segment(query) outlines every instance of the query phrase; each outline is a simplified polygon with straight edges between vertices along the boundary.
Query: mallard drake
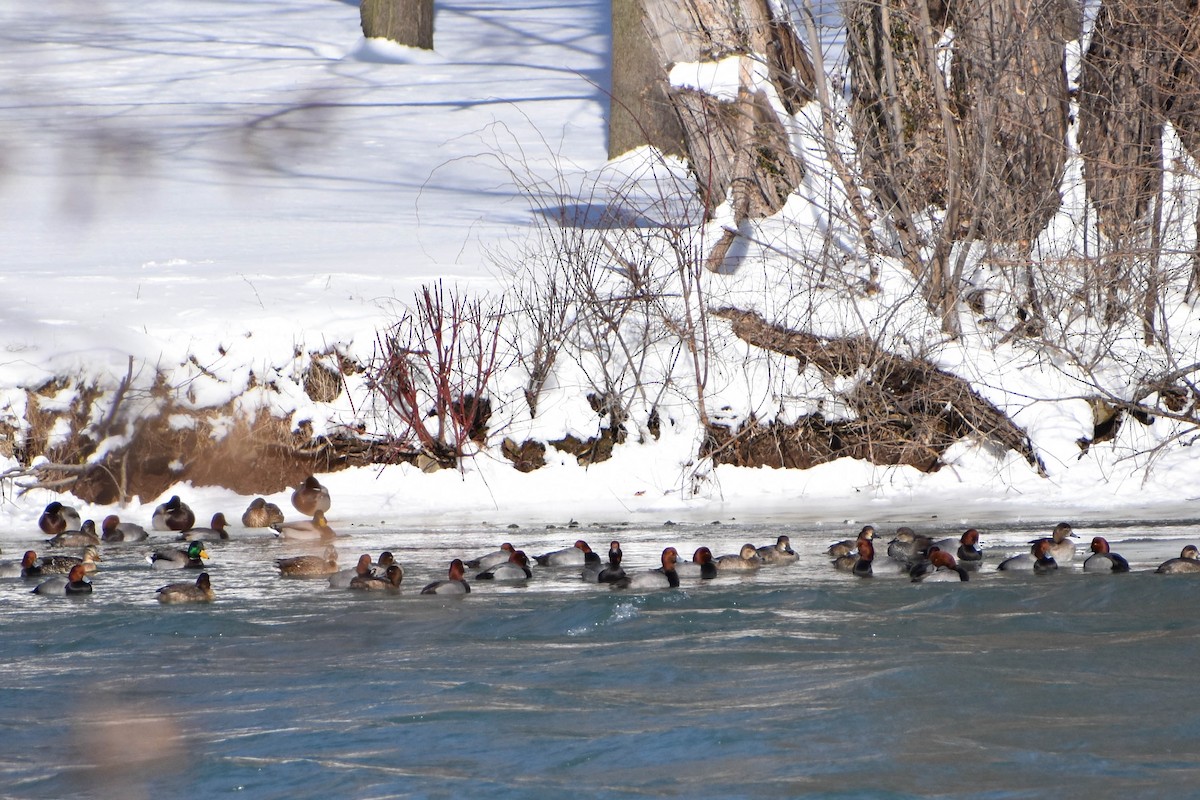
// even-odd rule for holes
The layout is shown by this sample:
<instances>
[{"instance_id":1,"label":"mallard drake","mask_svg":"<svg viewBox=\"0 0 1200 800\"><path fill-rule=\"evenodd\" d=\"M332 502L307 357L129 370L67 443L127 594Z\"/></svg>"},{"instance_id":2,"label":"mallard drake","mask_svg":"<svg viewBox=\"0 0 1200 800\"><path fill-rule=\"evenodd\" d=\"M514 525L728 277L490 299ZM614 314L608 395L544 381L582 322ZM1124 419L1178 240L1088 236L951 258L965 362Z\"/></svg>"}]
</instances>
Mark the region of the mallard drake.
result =
<instances>
[{"instance_id":1,"label":"mallard drake","mask_svg":"<svg viewBox=\"0 0 1200 800\"><path fill-rule=\"evenodd\" d=\"M192 541L186 551L176 549L154 552L148 559L154 569L201 569L205 566L202 559L209 558L202 541Z\"/></svg>"}]
</instances>

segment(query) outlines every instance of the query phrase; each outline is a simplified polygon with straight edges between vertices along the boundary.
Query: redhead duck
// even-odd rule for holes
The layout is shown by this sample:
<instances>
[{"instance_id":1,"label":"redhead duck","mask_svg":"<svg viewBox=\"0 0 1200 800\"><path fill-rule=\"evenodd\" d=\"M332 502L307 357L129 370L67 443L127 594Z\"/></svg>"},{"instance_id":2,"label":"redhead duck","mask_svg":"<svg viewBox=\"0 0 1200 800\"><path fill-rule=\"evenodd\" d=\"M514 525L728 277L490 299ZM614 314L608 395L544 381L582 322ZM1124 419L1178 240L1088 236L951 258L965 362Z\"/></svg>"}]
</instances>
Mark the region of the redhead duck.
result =
<instances>
[{"instance_id":1,"label":"redhead duck","mask_svg":"<svg viewBox=\"0 0 1200 800\"><path fill-rule=\"evenodd\" d=\"M538 565L555 567L568 566L580 567L587 563L600 563L600 556L593 552L585 540L577 540L573 546L534 557Z\"/></svg>"},{"instance_id":2,"label":"redhead duck","mask_svg":"<svg viewBox=\"0 0 1200 800\"><path fill-rule=\"evenodd\" d=\"M195 523L195 516L192 510L177 496L172 496L165 502L157 506L152 513L152 529L162 531L184 531L193 527Z\"/></svg>"},{"instance_id":3,"label":"redhead duck","mask_svg":"<svg viewBox=\"0 0 1200 800\"><path fill-rule=\"evenodd\" d=\"M194 527L182 532L179 537L179 541L213 541L226 540L230 538L227 528L227 522L225 516L222 512L216 512L211 519L209 527Z\"/></svg>"},{"instance_id":4,"label":"redhead duck","mask_svg":"<svg viewBox=\"0 0 1200 800\"><path fill-rule=\"evenodd\" d=\"M348 588L352 590L373 592L380 591L391 593L399 593L400 587L403 577L403 572L399 565L393 564L386 569L384 576L377 576L373 574L356 576L350 582Z\"/></svg>"},{"instance_id":5,"label":"redhead duck","mask_svg":"<svg viewBox=\"0 0 1200 800\"><path fill-rule=\"evenodd\" d=\"M1094 537L1090 546L1092 554L1084 561L1083 566L1084 571L1095 572L1130 572L1130 566L1127 560L1118 554L1111 552L1109 542L1104 537Z\"/></svg>"},{"instance_id":6,"label":"redhead duck","mask_svg":"<svg viewBox=\"0 0 1200 800\"><path fill-rule=\"evenodd\" d=\"M47 505L39 519L39 527L46 535L54 536L67 531L79 530L82 522L80 515L73 507L67 506L60 502L54 501Z\"/></svg>"},{"instance_id":7,"label":"redhead duck","mask_svg":"<svg viewBox=\"0 0 1200 800\"><path fill-rule=\"evenodd\" d=\"M951 581L956 582L967 581L969 577L967 570L958 564L951 554L935 546L930 549L928 558L911 571L911 578L913 582L936 582Z\"/></svg>"},{"instance_id":8,"label":"redhead duck","mask_svg":"<svg viewBox=\"0 0 1200 800\"><path fill-rule=\"evenodd\" d=\"M41 595L60 596L76 596L90 594L93 589L92 584L86 580L86 573L82 565L75 565L65 578L57 577L43 582L33 589L32 593Z\"/></svg>"},{"instance_id":9,"label":"redhead duck","mask_svg":"<svg viewBox=\"0 0 1200 800\"><path fill-rule=\"evenodd\" d=\"M102 522L102 528L101 540L107 543L118 542L132 542L145 540L150 535L143 526L129 522L124 522L116 515L107 515Z\"/></svg>"},{"instance_id":10,"label":"redhead duck","mask_svg":"<svg viewBox=\"0 0 1200 800\"><path fill-rule=\"evenodd\" d=\"M923 558L933 543L929 536L915 533L910 527L904 526L898 528L894 537L889 543L887 552L891 560L911 565Z\"/></svg>"},{"instance_id":11,"label":"redhead duck","mask_svg":"<svg viewBox=\"0 0 1200 800\"><path fill-rule=\"evenodd\" d=\"M212 602L215 598L208 572L201 572L194 583L182 582L169 584L156 590L158 602L165 604L200 603Z\"/></svg>"},{"instance_id":12,"label":"redhead duck","mask_svg":"<svg viewBox=\"0 0 1200 800\"><path fill-rule=\"evenodd\" d=\"M867 525L861 529L855 540L843 540L830 545L826 552L830 556L834 558L850 555L856 551L858 546L858 541L864 539L873 540L876 532L873 526Z\"/></svg>"},{"instance_id":13,"label":"redhead duck","mask_svg":"<svg viewBox=\"0 0 1200 800\"><path fill-rule=\"evenodd\" d=\"M948 538L933 543L930 548L937 547L941 550L952 554L960 565L968 570L976 568L982 563L983 553L978 547L979 533L975 528L970 528L957 538Z\"/></svg>"},{"instance_id":14,"label":"redhead duck","mask_svg":"<svg viewBox=\"0 0 1200 800\"><path fill-rule=\"evenodd\" d=\"M757 548L757 554L765 565L785 565L795 563L799 558L790 545L790 538L786 535L780 535L774 545L769 545Z\"/></svg>"},{"instance_id":15,"label":"redhead duck","mask_svg":"<svg viewBox=\"0 0 1200 800\"><path fill-rule=\"evenodd\" d=\"M340 570L329 576L328 583L331 588L347 589L355 578L375 578L371 555L364 553L359 558L354 567L348 569Z\"/></svg>"},{"instance_id":16,"label":"redhead duck","mask_svg":"<svg viewBox=\"0 0 1200 800\"><path fill-rule=\"evenodd\" d=\"M1075 543L1068 539L1077 537L1069 523L1061 522L1055 526L1050 537L1044 537L1030 541L1031 545L1044 541L1050 543L1049 555L1057 562L1066 563L1074 559L1076 548Z\"/></svg>"},{"instance_id":17,"label":"redhead duck","mask_svg":"<svg viewBox=\"0 0 1200 800\"><path fill-rule=\"evenodd\" d=\"M1187 573L1200 572L1200 550L1194 545L1189 544L1183 548L1178 558L1169 559L1158 566L1156 573L1170 574L1175 573Z\"/></svg>"},{"instance_id":18,"label":"redhead duck","mask_svg":"<svg viewBox=\"0 0 1200 800\"><path fill-rule=\"evenodd\" d=\"M738 554L734 555L724 555L716 559L716 568L720 571L752 571L762 568L763 560L758 554L757 548L752 544L747 543L742 546Z\"/></svg>"},{"instance_id":19,"label":"redhead duck","mask_svg":"<svg viewBox=\"0 0 1200 800\"><path fill-rule=\"evenodd\" d=\"M186 551L175 549L155 552L147 558L154 569L201 569L205 566L202 560L209 557L201 541L192 541Z\"/></svg>"},{"instance_id":20,"label":"redhead duck","mask_svg":"<svg viewBox=\"0 0 1200 800\"><path fill-rule=\"evenodd\" d=\"M691 561L677 562L676 571L681 578L697 578L703 580L710 580L717 577L718 572L711 549L706 546L701 546L694 551Z\"/></svg>"},{"instance_id":21,"label":"redhead duck","mask_svg":"<svg viewBox=\"0 0 1200 800\"><path fill-rule=\"evenodd\" d=\"M424 595L431 594L465 594L470 593L471 589L464 577L465 573L465 564L459 559L454 559L450 564L448 572L448 578L430 583L423 587L420 593Z\"/></svg>"},{"instance_id":22,"label":"redhead duck","mask_svg":"<svg viewBox=\"0 0 1200 800\"><path fill-rule=\"evenodd\" d=\"M614 588L638 591L647 591L660 589L675 588L679 587L679 577L675 568L678 560L678 554L675 547L667 547L661 553L661 567L657 569L635 573L628 575L612 584Z\"/></svg>"},{"instance_id":23,"label":"redhead duck","mask_svg":"<svg viewBox=\"0 0 1200 800\"><path fill-rule=\"evenodd\" d=\"M276 528L278 535L285 539L300 541L318 541L325 542L332 541L338 534L329 526L323 512L319 510L314 513L312 520L284 523Z\"/></svg>"},{"instance_id":24,"label":"redhead duck","mask_svg":"<svg viewBox=\"0 0 1200 800\"><path fill-rule=\"evenodd\" d=\"M305 515L312 516L318 512L327 512L331 506L331 498L328 489L320 483L315 476L309 475L300 486L295 489L291 496L291 503L296 510Z\"/></svg>"},{"instance_id":25,"label":"redhead duck","mask_svg":"<svg viewBox=\"0 0 1200 800\"><path fill-rule=\"evenodd\" d=\"M487 569L507 562L515 550L514 546L510 542L505 542L500 545L499 549L480 557L468 560L464 562L466 566L472 569Z\"/></svg>"},{"instance_id":26,"label":"redhead duck","mask_svg":"<svg viewBox=\"0 0 1200 800\"><path fill-rule=\"evenodd\" d=\"M78 530L70 530L57 534L47 541L47 546L52 548L65 547L85 547L89 545L99 546L101 541L96 529L94 521L89 519L84 521Z\"/></svg>"},{"instance_id":27,"label":"redhead duck","mask_svg":"<svg viewBox=\"0 0 1200 800\"><path fill-rule=\"evenodd\" d=\"M859 560L859 556L864 542L871 548L873 557L873 545L875 538L875 532L873 527L867 526L860 531L859 537L847 551L841 552L842 548L837 546L831 547L829 552L839 552L832 563L837 571L853 572L855 565Z\"/></svg>"},{"instance_id":28,"label":"redhead duck","mask_svg":"<svg viewBox=\"0 0 1200 800\"><path fill-rule=\"evenodd\" d=\"M77 565L82 565L86 573L93 573L97 570L96 562L102 561L97 546L88 544L83 550L81 557L54 555L47 556L37 559L39 574L67 574Z\"/></svg>"},{"instance_id":29,"label":"redhead duck","mask_svg":"<svg viewBox=\"0 0 1200 800\"><path fill-rule=\"evenodd\" d=\"M306 555L282 558L276 560L276 564L281 574L286 577L324 577L337 573L337 551L331 546L327 546L321 556Z\"/></svg>"},{"instance_id":30,"label":"redhead duck","mask_svg":"<svg viewBox=\"0 0 1200 800\"><path fill-rule=\"evenodd\" d=\"M619 541L614 540L610 542L607 564L602 564L598 562L586 563L581 573L582 581L594 583L612 583L625 576L625 572L621 565L623 554Z\"/></svg>"},{"instance_id":31,"label":"redhead duck","mask_svg":"<svg viewBox=\"0 0 1200 800\"><path fill-rule=\"evenodd\" d=\"M5 577L36 578L42 576L42 568L36 552L32 550L26 550L20 562L6 564L0 572L0 576Z\"/></svg>"},{"instance_id":32,"label":"redhead duck","mask_svg":"<svg viewBox=\"0 0 1200 800\"><path fill-rule=\"evenodd\" d=\"M250 504L242 516L242 523L245 528L262 528L271 527L284 523L284 514L277 504L269 503L264 497L256 497Z\"/></svg>"},{"instance_id":33,"label":"redhead duck","mask_svg":"<svg viewBox=\"0 0 1200 800\"><path fill-rule=\"evenodd\" d=\"M864 578L873 577L874 546L872 539L863 539L858 542L857 556L854 563L851 567L850 572L855 576Z\"/></svg>"},{"instance_id":34,"label":"redhead duck","mask_svg":"<svg viewBox=\"0 0 1200 800\"><path fill-rule=\"evenodd\" d=\"M475 577L479 580L506 581L523 581L532 577L532 572L528 565L528 559L524 551L516 550L510 556L508 561L491 567L480 572Z\"/></svg>"}]
</instances>

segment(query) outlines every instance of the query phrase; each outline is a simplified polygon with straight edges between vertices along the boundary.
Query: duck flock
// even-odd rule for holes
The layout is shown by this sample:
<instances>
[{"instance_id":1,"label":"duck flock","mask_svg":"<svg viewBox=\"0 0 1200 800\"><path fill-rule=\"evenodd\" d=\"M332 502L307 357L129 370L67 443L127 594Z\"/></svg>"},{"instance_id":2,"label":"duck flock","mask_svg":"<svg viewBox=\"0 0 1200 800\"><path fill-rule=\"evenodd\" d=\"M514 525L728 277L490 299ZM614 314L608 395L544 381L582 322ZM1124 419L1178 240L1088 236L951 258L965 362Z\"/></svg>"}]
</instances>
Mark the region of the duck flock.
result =
<instances>
[{"instance_id":1,"label":"duck flock","mask_svg":"<svg viewBox=\"0 0 1200 800\"><path fill-rule=\"evenodd\" d=\"M46 551L80 549L79 557L27 550L18 562L0 564L0 575L37 582L32 591L39 595L65 597L90 595L94 589L88 576L96 571L104 544L147 541L155 531L176 534L180 545L154 551L146 558L152 569L197 570L196 580L169 583L156 589L157 600L163 604L212 602L216 595L206 568L206 543L230 539L224 513L214 514L208 527L196 527L194 512L176 495L154 509L150 530L109 514L97 532L94 520L82 520L76 510L57 501L47 505L38 523L47 536ZM604 558L581 539L567 547L531 557L507 541L494 551L474 558L453 558L444 579L423 585L420 594L468 594L471 581L522 584L534 577L533 566L578 571L582 581L637 591L677 588L683 579L709 580L723 573L747 574L759 569L790 565L800 560L787 535L780 535L772 545L745 544L735 553L716 557L708 546L697 547L689 560L683 560L675 547L664 548L658 568L626 572L620 541L612 540ZM283 578L325 579L332 589L400 594L405 569L392 552L360 555L353 567L340 569L334 542L338 535L329 525L325 515L332 505L329 490L311 475L291 495L292 506L308 519L288 523L279 507L261 497L254 499L241 517L246 528L269 528L284 541L325 544L324 552L277 558L274 564ZM877 557L876 549L881 543L874 526L863 526L856 539L832 543L825 552L834 570L862 579L884 574L906 576L913 581L968 581L972 573L987 568L978 530L971 528L958 537L937 540L901 526L887 544L885 557ZM1029 551L998 561L992 569L1046 574L1076 559L1078 549L1071 524L1059 523L1047 536L1030 541ZM1129 561L1111 550L1104 537L1094 537L1081 567L1088 572L1130 572ZM1200 573L1200 549L1188 544L1179 555L1157 566L1157 573Z\"/></svg>"}]
</instances>

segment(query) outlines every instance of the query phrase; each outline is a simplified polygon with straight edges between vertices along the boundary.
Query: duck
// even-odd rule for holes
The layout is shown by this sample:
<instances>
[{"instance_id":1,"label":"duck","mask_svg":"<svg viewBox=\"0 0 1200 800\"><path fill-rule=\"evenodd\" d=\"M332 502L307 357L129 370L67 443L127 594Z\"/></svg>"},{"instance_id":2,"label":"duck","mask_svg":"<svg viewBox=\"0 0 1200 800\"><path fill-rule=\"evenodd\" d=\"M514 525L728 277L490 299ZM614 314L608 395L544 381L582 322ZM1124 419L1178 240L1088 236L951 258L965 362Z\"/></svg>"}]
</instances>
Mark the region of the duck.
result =
<instances>
[{"instance_id":1,"label":"duck","mask_svg":"<svg viewBox=\"0 0 1200 800\"><path fill-rule=\"evenodd\" d=\"M623 554L619 541L614 540L610 542L607 564L595 562L585 564L581 573L582 580L591 583L611 583L624 577L625 572L621 565Z\"/></svg>"},{"instance_id":2,"label":"duck","mask_svg":"<svg viewBox=\"0 0 1200 800\"><path fill-rule=\"evenodd\" d=\"M157 551L150 555L148 559L154 569L201 569L205 566L202 559L209 558L202 541L192 541L186 551L177 549Z\"/></svg>"},{"instance_id":3,"label":"duck","mask_svg":"<svg viewBox=\"0 0 1200 800\"><path fill-rule=\"evenodd\" d=\"M89 545L99 546L101 541L99 536L96 532L95 522L89 519L83 521L79 529L65 531L54 536L46 542L50 548L66 547L85 547Z\"/></svg>"},{"instance_id":4,"label":"duck","mask_svg":"<svg viewBox=\"0 0 1200 800\"><path fill-rule=\"evenodd\" d=\"M1035 569L1035 565L1039 559L1038 551L1042 550L1048 554L1050 539L1036 540L1031 544L1030 551L1009 557L1003 560L998 564L997 569L1003 571L1031 571Z\"/></svg>"},{"instance_id":5,"label":"duck","mask_svg":"<svg viewBox=\"0 0 1200 800\"><path fill-rule=\"evenodd\" d=\"M328 524L323 511L317 510L310 520L285 523L276 527L277 534L287 540L330 542L338 535Z\"/></svg>"},{"instance_id":6,"label":"duck","mask_svg":"<svg viewBox=\"0 0 1200 800\"><path fill-rule=\"evenodd\" d=\"M463 563L469 568L474 569L487 569L507 562L516 548L509 542L504 542L499 547L499 549L473 559L467 560Z\"/></svg>"},{"instance_id":7,"label":"duck","mask_svg":"<svg viewBox=\"0 0 1200 800\"><path fill-rule=\"evenodd\" d=\"M471 592L470 586L465 579L465 565L461 559L453 559L449 566L447 579L432 582L423 587L420 593L424 595L435 594L466 594Z\"/></svg>"},{"instance_id":8,"label":"duck","mask_svg":"<svg viewBox=\"0 0 1200 800\"><path fill-rule=\"evenodd\" d=\"M860 532L858 539L851 543L851 547L844 552L840 546L846 542L840 542L829 549L829 553L838 553L831 564L839 571L853 572L855 565L858 561L863 542L867 543L872 549L875 538L875 529L871 526L865 526Z\"/></svg>"},{"instance_id":9,"label":"duck","mask_svg":"<svg viewBox=\"0 0 1200 800\"><path fill-rule=\"evenodd\" d=\"M577 540L573 546L534 557L539 566L559 567L564 566L582 566L587 563L600 563L600 555L592 551L585 540Z\"/></svg>"},{"instance_id":10,"label":"duck","mask_svg":"<svg viewBox=\"0 0 1200 800\"><path fill-rule=\"evenodd\" d=\"M829 546L826 552L827 555L834 558L838 558L854 553L857 549L859 541L863 539L873 540L876 532L874 527L870 525L866 525L860 531L855 540L843 540L835 543Z\"/></svg>"},{"instance_id":11,"label":"duck","mask_svg":"<svg viewBox=\"0 0 1200 800\"><path fill-rule=\"evenodd\" d=\"M763 560L758 554L757 548L752 544L747 543L742 546L738 554L730 555L724 555L716 559L716 568L720 571L752 571L762 568Z\"/></svg>"},{"instance_id":12,"label":"duck","mask_svg":"<svg viewBox=\"0 0 1200 800\"><path fill-rule=\"evenodd\" d=\"M873 567L874 555L874 547L872 539L863 539L858 542L857 556L849 571L856 577L865 578L873 577L874 573Z\"/></svg>"},{"instance_id":13,"label":"duck","mask_svg":"<svg viewBox=\"0 0 1200 800\"><path fill-rule=\"evenodd\" d=\"M701 546L694 551L691 561L677 562L676 571L680 577L695 578L703 580L710 580L717 577L718 572L711 549L706 546Z\"/></svg>"},{"instance_id":14,"label":"duck","mask_svg":"<svg viewBox=\"0 0 1200 800\"><path fill-rule=\"evenodd\" d=\"M960 582L969 580L968 571L957 563L955 559L950 553L935 546L931 548L927 560L923 561L920 566L911 572L911 581L916 582L940 582L947 581Z\"/></svg>"},{"instance_id":15,"label":"duck","mask_svg":"<svg viewBox=\"0 0 1200 800\"><path fill-rule=\"evenodd\" d=\"M1169 574L1200 572L1200 550L1194 545L1188 544L1182 550L1179 557L1168 560L1159 565L1155 571L1156 573Z\"/></svg>"},{"instance_id":16,"label":"duck","mask_svg":"<svg viewBox=\"0 0 1200 800\"><path fill-rule=\"evenodd\" d=\"M60 576L44 581L31 591L36 594L54 596L78 596L91 594L93 590L91 582L86 579L86 573L82 565L75 565L64 579Z\"/></svg>"},{"instance_id":17,"label":"duck","mask_svg":"<svg viewBox=\"0 0 1200 800\"><path fill-rule=\"evenodd\" d=\"M372 567L380 571L384 571L393 564L400 565L399 562L391 551L386 550L381 552L377 560L372 562Z\"/></svg>"},{"instance_id":18,"label":"duck","mask_svg":"<svg viewBox=\"0 0 1200 800\"><path fill-rule=\"evenodd\" d=\"M263 528L272 527L283 523L285 518L282 511L278 505L269 502L262 496L253 499L241 518L244 527L251 528Z\"/></svg>"},{"instance_id":19,"label":"duck","mask_svg":"<svg viewBox=\"0 0 1200 800\"><path fill-rule=\"evenodd\" d=\"M181 582L169 584L156 589L158 602L165 604L204 603L211 602L216 598L211 585L210 577L207 572L201 572L197 577L194 583L188 582Z\"/></svg>"},{"instance_id":20,"label":"duck","mask_svg":"<svg viewBox=\"0 0 1200 800\"><path fill-rule=\"evenodd\" d=\"M343 589L349 588L352 581L357 578L374 578L376 575L370 554L364 553L359 558L354 567L337 571L328 577L328 583L331 588Z\"/></svg>"},{"instance_id":21,"label":"duck","mask_svg":"<svg viewBox=\"0 0 1200 800\"><path fill-rule=\"evenodd\" d=\"M26 550L20 562L9 562L0 567L0 578L33 578L40 577L42 573L37 553L32 550Z\"/></svg>"},{"instance_id":22,"label":"duck","mask_svg":"<svg viewBox=\"0 0 1200 800\"><path fill-rule=\"evenodd\" d=\"M890 559L909 565L916 563L926 554L929 548L933 543L931 537L915 533L912 528L905 526L898 528L894 537L889 543L887 552Z\"/></svg>"},{"instance_id":23,"label":"duck","mask_svg":"<svg viewBox=\"0 0 1200 800\"><path fill-rule=\"evenodd\" d=\"M1109 542L1103 537L1094 537L1090 545L1091 555L1083 562L1083 570L1089 572L1105 572L1122 573L1130 571L1130 566L1127 560L1118 554L1111 552Z\"/></svg>"},{"instance_id":24,"label":"duck","mask_svg":"<svg viewBox=\"0 0 1200 800\"><path fill-rule=\"evenodd\" d=\"M46 535L53 536L60 534L66 531L79 530L82 522L80 514L73 507L65 505L57 500L48 504L39 518L39 527Z\"/></svg>"},{"instance_id":25,"label":"duck","mask_svg":"<svg viewBox=\"0 0 1200 800\"><path fill-rule=\"evenodd\" d=\"M507 581L523 581L532 577L532 572L528 565L528 559L524 551L516 550L511 555L508 561L488 568L475 575L476 580Z\"/></svg>"},{"instance_id":26,"label":"duck","mask_svg":"<svg viewBox=\"0 0 1200 800\"><path fill-rule=\"evenodd\" d=\"M661 552L661 567L657 569L639 572L628 575L612 584L613 588L637 591L646 591L679 587L680 583L678 574L675 568L678 560L678 553L675 547L667 547Z\"/></svg>"},{"instance_id":27,"label":"duck","mask_svg":"<svg viewBox=\"0 0 1200 800\"><path fill-rule=\"evenodd\" d=\"M216 512L211 519L209 527L194 527L182 532L179 537L179 541L213 541L228 540L230 536L227 530L227 522L225 516L222 512Z\"/></svg>"},{"instance_id":28,"label":"duck","mask_svg":"<svg viewBox=\"0 0 1200 800\"><path fill-rule=\"evenodd\" d=\"M170 497L167 501L157 506L153 511L151 523L154 530L163 531L184 531L193 527L195 523L195 515L188 505L181 500L179 496L175 495Z\"/></svg>"},{"instance_id":29,"label":"duck","mask_svg":"<svg viewBox=\"0 0 1200 800\"><path fill-rule=\"evenodd\" d=\"M356 576L349 583L349 589L357 591L381 591L391 593L399 593L404 573L398 564L392 564L385 571L384 576L377 576L373 574Z\"/></svg>"},{"instance_id":30,"label":"duck","mask_svg":"<svg viewBox=\"0 0 1200 800\"><path fill-rule=\"evenodd\" d=\"M124 522L116 515L107 515L103 520L101 526L101 540L106 543L119 542L133 542L147 539L149 534L144 527L136 523Z\"/></svg>"},{"instance_id":31,"label":"duck","mask_svg":"<svg viewBox=\"0 0 1200 800\"><path fill-rule=\"evenodd\" d=\"M320 483L314 475L308 475L300 486L295 489L291 496L291 502L294 508L301 513L310 517L315 515L318 511L327 512L331 507L331 497L328 489Z\"/></svg>"},{"instance_id":32,"label":"duck","mask_svg":"<svg viewBox=\"0 0 1200 800\"><path fill-rule=\"evenodd\" d=\"M1055 526L1050 536L1037 539L1029 543L1034 544L1044 541L1050 544L1049 554L1056 562L1063 563L1069 562L1074 559L1076 548L1075 543L1069 540L1077 537L1069 523L1061 522Z\"/></svg>"},{"instance_id":33,"label":"duck","mask_svg":"<svg viewBox=\"0 0 1200 800\"><path fill-rule=\"evenodd\" d=\"M774 545L768 545L757 548L757 553L764 565L785 565L795 563L799 558L790 545L790 538L786 535L779 535Z\"/></svg>"},{"instance_id":34,"label":"duck","mask_svg":"<svg viewBox=\"0 0 1200 800\"><path fill-rule=\"evenodd\" d=\"M983 557L983 552L978 546L980 535L976 528L970 528L957 538L947 538L933 543L930 548L937 547L941 550L952 554L956 559L959 565L967 569L974 569L981 565Z\"/></svg>"},{"instance_id":35,"label":"duck","mask_svg":"<svg viewBox=\"0 0 1200 800\"><path fill-rule=\"evenodd\" d=\"M281 574L286 577L324 577L337 573L337 551L331 546L327 546L321 556L311 555L304 555L277 559L276 564Z\"/></svg>"},{"instance_id":36,"label":"duck","mask_svg":"<svg viewBox=\"0 0 1200 800\"><path fill-rule=\"evenodd\" d=\"M82 565L85 572L89 574L95 572L97 568L96 563L103 560L96 545L86 545L80 557L56 555L45 556L37 560L38 574L67 574L77 565Z\"/></svg>"}]
</instances>

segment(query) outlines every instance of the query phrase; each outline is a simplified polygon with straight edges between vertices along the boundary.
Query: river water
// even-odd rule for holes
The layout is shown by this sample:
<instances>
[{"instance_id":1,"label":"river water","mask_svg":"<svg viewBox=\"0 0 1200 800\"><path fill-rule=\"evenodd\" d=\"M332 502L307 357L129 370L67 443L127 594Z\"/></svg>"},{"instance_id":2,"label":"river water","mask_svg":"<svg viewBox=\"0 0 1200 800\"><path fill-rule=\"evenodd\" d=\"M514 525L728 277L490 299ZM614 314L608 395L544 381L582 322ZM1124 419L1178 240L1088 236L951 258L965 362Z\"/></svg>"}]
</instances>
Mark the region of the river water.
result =
<instances>
[{"instance_id":1,"label":"river water","mask_svg":"<svg viewBox=\"0 0 1200 800\"><path fill-rule=\"evenodd\" d=\"M832 570L823 549L833 540L853 536L860 525L678 524L391 529L367 525L347 527L336 544L344 567L363 552L395 551L407 569L401 596L381 597L328 589L324 580L282 579L272 562L311 548L235 527L232 540L208 548L217 602L203 606L161 606L154 588L196 573L149 569L144 556L169 540L106 546L92 596L83 600L37 597L20 578L0 582L0 796L21 798L239 796L262 797L687 797L874 798L1179 797L1200 794L1200 714L1193 693L1200 656L1200 575L1155 575L1152 568L1200 537L1194 521L1077 526L1082 547L1101 534L1134 566L1129 575L1084 574L1076 562L1049 576L997 572L994 566L1058 520L980 526L988 563L966 584L915 584L894 575L861 580ZM727 554L744 542L767 544L788 533L800 563L644 595L584 584L575 570L539 568L525 587L475 583L466 598L418 596L420 585L443 576L450 558L478 556L509 540L533 555L587 539L598 552L619 538L628 568L653 566L662 547L674 544L686 558L700 543ZM9 532L0 542L8 562L42 537ZM921 532L950 536L962 529L928 527Z\"/></svg>"}]
</instances>

